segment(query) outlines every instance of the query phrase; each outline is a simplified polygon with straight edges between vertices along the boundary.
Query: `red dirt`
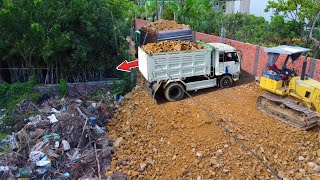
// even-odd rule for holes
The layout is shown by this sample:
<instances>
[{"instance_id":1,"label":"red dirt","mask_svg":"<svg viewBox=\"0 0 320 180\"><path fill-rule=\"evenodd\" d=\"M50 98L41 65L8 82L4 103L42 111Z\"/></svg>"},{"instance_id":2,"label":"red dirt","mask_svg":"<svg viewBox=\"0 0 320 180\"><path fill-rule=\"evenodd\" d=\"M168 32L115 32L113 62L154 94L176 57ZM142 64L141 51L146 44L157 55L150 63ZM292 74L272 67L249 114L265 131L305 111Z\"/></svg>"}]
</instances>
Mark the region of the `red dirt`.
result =
<instances>
[{"instance_id":1,"label":"red dirt","mask_svg":"<svg viewBox=\"0 0 320 180\"><path fill-rule=\"evenodd\" d=\"M188 97L178 102L166 102L158 105L153 102L151 98L141 86L137 86L132 92L128 94L108 126L109 132L112 138L122 137L124 141L113 158L111 170L115 173L119 171L128 174L130 178L138 177L138 179L193 179L197 178L206 179L268 179L275 178L266 170L264 166L243 149L214 121ZM298 179L303 176L319 180L320 149L318 138L318 128L308 131L304 131L288 126L269 116L257 110L255 103L258 96L265 93L252 83L233 87L228 89L222 89L216 88L200 91L190 94L216 117L219 121L228 128L261 157L283 177Z\"/></svg>"}]
</instances>

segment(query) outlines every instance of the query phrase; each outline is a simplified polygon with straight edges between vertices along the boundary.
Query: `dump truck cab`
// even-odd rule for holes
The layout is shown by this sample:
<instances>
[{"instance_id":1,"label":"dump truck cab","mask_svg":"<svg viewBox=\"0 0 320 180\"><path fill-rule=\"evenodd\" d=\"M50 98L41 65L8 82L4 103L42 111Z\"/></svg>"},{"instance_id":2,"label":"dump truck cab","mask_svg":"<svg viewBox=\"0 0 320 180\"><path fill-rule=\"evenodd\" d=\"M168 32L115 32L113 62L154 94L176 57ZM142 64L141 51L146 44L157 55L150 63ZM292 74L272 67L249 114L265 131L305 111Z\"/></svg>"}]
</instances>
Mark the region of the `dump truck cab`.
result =
<instances>
[{"instance_id":1,"label":"dump truck cab","mask_svg":"<svg viewBox=\"0 0 320 180\"><path fill-rule=\"evenodd\" d=\"M212 52L212 65L214 69L215 70L211 72L216 76L229 75L233 80L234 81L238 80L240 78L241 60L240 58L241 52L238 51L233 47L229 45L221 43L206 43L209 45L213 47Z\"/></svg>"}]
</instances>

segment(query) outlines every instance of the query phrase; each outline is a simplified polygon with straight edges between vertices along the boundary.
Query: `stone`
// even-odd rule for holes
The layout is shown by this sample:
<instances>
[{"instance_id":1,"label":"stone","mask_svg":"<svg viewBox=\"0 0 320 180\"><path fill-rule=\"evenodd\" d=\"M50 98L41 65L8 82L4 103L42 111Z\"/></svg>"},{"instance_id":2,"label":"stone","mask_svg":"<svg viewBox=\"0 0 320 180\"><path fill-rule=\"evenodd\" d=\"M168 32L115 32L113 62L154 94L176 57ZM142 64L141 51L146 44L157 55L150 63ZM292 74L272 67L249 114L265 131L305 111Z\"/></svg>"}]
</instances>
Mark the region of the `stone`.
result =
<instances>
[{"instance_id":1,"label":"stone","mask_svg":"<svg viewBox=\"0 0 320 180\"><path fill-rule=\"evenodd\" d=\"M139 172L134 171L130 174L134 177L135 177L139 175Z\"/></svg>"},{"instance_id":2,"label":"stone","mask_svg":"<svg viewBox=\"0 0 320 180\"><path fill-rule=\"evenodd\" d=\"M172 160L175 160L177 157L175 154L172 158Z\"/></svg>"},{"instance_id":3,"label":"stone","mask_svg":"<svg viewBox=\"0 0 320 180\"><path fill-rule=\"evenodd\" d=\"M282 179L285 175L286 174L282 171L278 171L278 176L282 177Z\"/></svg>"},{"instance_id":4,"label":"stone","mask_svg":"<svg viewBox=\"0 0 320 180\"><path fill-rule=\"evenodd\" d=\"M305 175L306 171L303 169L299 169L299 171L302 175L303 177Z\"/></svg>"},{"instance_id":5,"label":"stone","mask_svg":"<svg viewBox=\"0 0 320 180\"><path fill-rule=\"evenodd\" d=\"M112 176L113 172L111 171L107 171L105 174L106 177Z\"/></svg>"},{"instance_id":6,"label":"stone","mask_svg":"<svg viewBox=\"0 0 320 180\"><path fill-rule=\"evenodd\" d=\"M117 138L114 142L114 144L113 144L115 148L119 148L122 144L123 143L123 139L124 138L121 137Z\"/></svg>"},{"instance_id":7,"label":"stone","mask_svg":"<svg viewBox=\"0 0 320 180\"><path fill-rule=\"evenodd\" d=\"M144 163L140 163L140 168L143 172L147 166L148 165Z\"/></svg>"},{"instance_id":8,"label":"stone","mask_svg":"<svg viewBox=\"0 0 320 180\"><path fill-rule=\"evenodd\" d=\"M197 176L196 180L201 180L201 177L199 176Z\"/></svg>"},{"instance_id":9,"label":"stone","mask_svg":"<svg viewBox=\"0 0 320 180\"><path fill-rule=\"evenodd\" d=\"M219 148L216 152L216 155L222 155L223 153L224 152L220 149Z\"/></svg>"},{"instance_id":10,"label":"stone","mask_svg":"<svg viewBox=\"0 0 320 180\"><path fill-rule=\"evenodd\" d=\"M197 152L196 155L198 158L201 158L206 157L204 156L206 155L201 152Z\"/></svg>"},{"instance_id":11,"label":"stone","mask_svg":"<svg viewBox=\"0 0 320 180\"><path fill-rule=\"evenodd\" d=\"M304 176L299 172L297 172L296 174L295 172L294 179L296 180L300 179Z\"/></svg>"},{"instance_id":12,"label":"stone","mask_svg":"<svg viewBox=\"0 0 320 180\"><path fill-rule=\"evenodd\" d=\"M320 149L318 149L317 152L317 156L320 157Z\"/></svg>"},{"instance_id":13,"label":"stone","mask_svg":"<svg viewBox=\"0 0 320 180\"><path fill-rule=\"evenodd\" d=\"M303 161L305 158L302 156L300 156L298 157L299 161Z\"/></svg>"}]
</instances>

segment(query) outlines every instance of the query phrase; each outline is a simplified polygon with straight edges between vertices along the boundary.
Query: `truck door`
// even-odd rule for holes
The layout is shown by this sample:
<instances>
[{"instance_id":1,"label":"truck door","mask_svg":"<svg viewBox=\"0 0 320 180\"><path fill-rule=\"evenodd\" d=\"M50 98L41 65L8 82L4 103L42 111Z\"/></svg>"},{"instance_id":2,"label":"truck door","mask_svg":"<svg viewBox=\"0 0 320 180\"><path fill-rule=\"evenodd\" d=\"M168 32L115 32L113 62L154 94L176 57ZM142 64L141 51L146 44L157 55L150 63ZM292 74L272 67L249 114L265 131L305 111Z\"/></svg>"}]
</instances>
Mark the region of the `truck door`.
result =
<instances>
[{"instance_id":1,"label":"truck door","mask_svg":"<svg viewBox=\"0 0 320 180\"><path fill-rule=\"evenodd\" d=\"M234 74L239 72L240 70L240 62L237 52L224 52L224 69L225 73L228 73L233 75Z\"/></svg>"}]
</instances>

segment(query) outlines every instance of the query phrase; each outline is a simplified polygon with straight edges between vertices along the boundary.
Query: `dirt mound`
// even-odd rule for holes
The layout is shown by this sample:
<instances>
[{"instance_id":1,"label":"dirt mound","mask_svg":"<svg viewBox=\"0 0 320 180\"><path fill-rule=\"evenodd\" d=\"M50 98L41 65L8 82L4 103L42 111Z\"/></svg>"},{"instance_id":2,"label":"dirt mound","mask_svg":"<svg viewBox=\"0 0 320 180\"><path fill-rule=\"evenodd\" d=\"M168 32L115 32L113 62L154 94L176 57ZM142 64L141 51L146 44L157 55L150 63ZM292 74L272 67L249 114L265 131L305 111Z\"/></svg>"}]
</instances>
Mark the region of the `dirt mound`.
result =
<instances>
[{"instance_id":1,"label":"dirt mound","mask_svg":"<svg viewBox=\"0 0 320 180\"><path fill-rule=\"evenodd\" d=\"M171 52L188 51L193 50L204 49L204 47L194 42L182 41L161 41L163 42L154 43L150 43L143 46L142 47L145 51L147 53L151 55L156 53L165 52Z\"/></svg>"},{"instance_id":2,"label":"dirt mound","mask_svg":"<svg viewBox=\"0 0 320 180\"><path fill-rule=\"evenodd\" d=\"M115 172L122 172L128 175L133 179L253 179L276 179L265 168L262 164L255 159L222 129L201 109L188 97L178 102L165 102L159 105L155 104L142 86L138 86L134 91L127 95L108 127L110 136L115 139L121 138L123 140L112 161L111 170ZM259 90L254 84L246 84L226 89L213 88L190 94L218 118L218 120L255 152L281 176L291 179L318 179L320 170L320 147L318 141L318 128L310 131L304 131L288 126L269 116L260 112L256 107L255 102L258 96L265 92Z\"/></svg>"},{"instance_id":3,"label":"dirt mound","mask_svg":"<svg viewBox=\"0 0 320 180\"><path fill-rule=\"evenodd\" d=\"M150 22L148 23L144 26L143 27L145 30L155 32L171 30L184 29L190 29L190 26L188 25L182 24L178 24L178 23L174 21L164 20L160 20L155 22Z\"/></svg>"}]
</instances>

